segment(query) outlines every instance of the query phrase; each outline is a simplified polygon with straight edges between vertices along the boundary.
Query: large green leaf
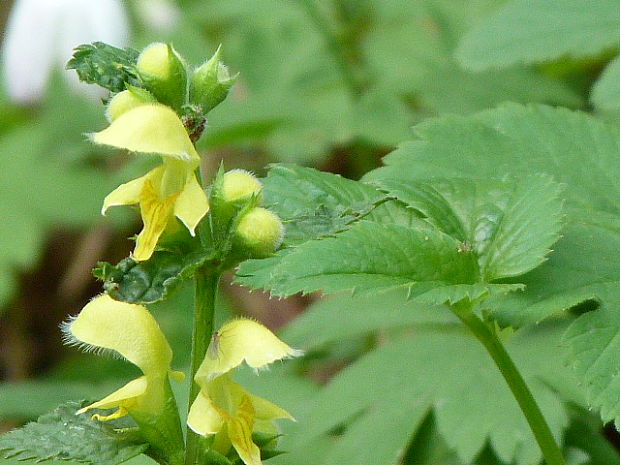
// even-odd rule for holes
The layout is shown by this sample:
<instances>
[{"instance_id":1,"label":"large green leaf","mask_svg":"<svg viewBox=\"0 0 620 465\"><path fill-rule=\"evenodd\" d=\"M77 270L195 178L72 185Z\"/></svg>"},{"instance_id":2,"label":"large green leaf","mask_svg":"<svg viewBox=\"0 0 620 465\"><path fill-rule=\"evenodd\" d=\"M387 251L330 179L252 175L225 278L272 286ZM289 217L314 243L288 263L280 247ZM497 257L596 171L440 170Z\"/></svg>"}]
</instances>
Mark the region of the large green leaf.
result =
<instances>
[{"instance_id":1,"label":"large green leaf","mask_svg":"<svg viewBox=\"0 0 620 465\"><path fill-rule=\"evenodd\" d=\"M457 53L458 58L470 68L478 70L521 63L528 63L559 58L566 55L580 57L595 54L606 48L616 46L620 37L620 12L616 0L513 0L490 17L484 20L465 36Z\"/></svg>"},{"instance_id":2,"label":"large green leaf","mask_svg":"<svg viewBox=\"0 0 620 465\"><path fill-rule=\"evenodd\" d=\"M532 172L545 173L566 185L562 195L566 198L567 225L548 262L517 280L526 285L526 292L504 296L493 304L504 324L518 326L537 321L557 311L564 310L586 299L595 297L598 285L617 281L620 277L609 258L617 254L620 228L618 202L620 190L615 180L620 176L620 167L617 162L620 145L618 131L585 114L539 106L506 105L469 118L451 117L428 121L417 129L417 139L404 144L385 159L387 166L370 173L366 179L378 182L396 179L403 183L420 181L435 177L461 177L501 179L507 176L517 178L529 176Z\"/></svg>"},{"instance_id":3,"label":"large green leaf","mask_svg":"<svg viewBox=\"0 0 620 465\"><path fill-rule=\"evenodd\" d=\"M392 195L424 214L427 219L446 233L458 239L467 247L471 247L478 257L481 277L485 281L520 275L538 266L549 252L549 248L559 237L562 204L559 195L559 186L546 176L530 176L515 182L484 180L452 179L415 183L398 180L382 180L381 185Z\"/></svg>"},{"instance_id":4,"label":"large green leaf","mask_svg":"<svg viewBox=\"0 0 620 465\"><path fill-rule=\"evenodd\" d=\"M569 331L566 342L572 354L568 362L576 366L593 406L599 408L604 419L618 418L619 409L614 403L620 394L620 386L615 383L613 374L617 372L620 363L606 347L613 347L619 332L610 309L614 307L620 287L620 272L616 264L620 247L620 190L616 181L620 175L618 160L620 145L617 130L583 114L545 107L526 107L507 105L496 110L485 112L471 118L446 118L429 122L420 128L417 140L407 143L386 159L387 166L367 176L370 180L397 179L401 182L416 182L433 176L440 177L459 176L463 177L501 179L506 176L524 177L533 172L549 174L565 185L567 224L548 261L518 279L527 286L525 292L491 297L485 303L491 310L491 315L505 325L519 327L539 322L553 314L581 304L580 311L588 310L602 303L602 310L583 315Z\"/></svg>"},{"instance_id":5,"label":"large green leaf","mask_svg":"<svg viewBox=\"0 0 620 465\"><path fill-rule=\"evenodd\" d=\"M135 432L117 433L111 426L93 419L88 415L76 415L76 411L85 403L69 402L59 407L51 413L43 416L36 422L30 423L23 427L0 436L0 456L7 458L14 457L21 460L34 459L41 461L56 459L70 460L105 465L117 465L144 452L148 447Z\"/></svg>"},{"instance_id":6,"label":"large green leaf","mask_svg":"<svg viewBox=\"0 0 620 465\"><path fill-rule=\"evenodd\" d=\"M416 227L405 227L398 225L386 225L362 220L336 237L307 242L283 256L280 262L273 268L256 273L252 260L241 265L237 274L238 282L255 288L261 285L275 295L286 296L301 292L305 293L320 290L328 293L346 290L369 292L401 287L408 289L410 295L417 296L431 291L435 288L474 284L478 274L478 267L473 252L460 249L457 240L420 221ZM461 300L468 291L469 285L455 294L437 295L438 303L448 300ZM476 288L476 294L485 291Z\"/></svg>"}]
</instances>

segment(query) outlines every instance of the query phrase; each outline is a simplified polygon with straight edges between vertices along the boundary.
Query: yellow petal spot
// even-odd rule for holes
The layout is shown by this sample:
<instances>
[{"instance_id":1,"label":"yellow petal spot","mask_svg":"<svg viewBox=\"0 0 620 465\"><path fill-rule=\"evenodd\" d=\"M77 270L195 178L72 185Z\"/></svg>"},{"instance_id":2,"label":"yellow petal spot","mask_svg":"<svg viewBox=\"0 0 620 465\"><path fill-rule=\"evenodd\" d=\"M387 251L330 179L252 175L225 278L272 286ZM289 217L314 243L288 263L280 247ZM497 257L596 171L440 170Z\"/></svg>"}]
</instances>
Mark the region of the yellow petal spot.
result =
<instances>
[{"instance_id":1,"label":"yellow petal spot","mask_svg":"<svg viewBox=\"0 0 620 465\"><path fill-rule=\"evenodd\" d=\"M169 107L156 103L142 105L127 111L114 120L109 127L100 132L94 134L92 138L95 143L106 145L142 153L157 154L185 161L198 163L200 158L193 145L184 126L177 114Z\"/></svg>"},{"instance_id":2,"label":"yellow petal spot","mask_svg":"<svg viewBox=\"0 0 620 465\"><path fill-rule=\"evenodd\" d=\"M291 348L275 336L269 329L254 321L246 319L236 319L227 323L218 331L214 335L206 355L196 375L196 380L200 383L204 380L209 380L228 372L238 366L244 361L251 367L258 369L266 366L274 361L289 357L299 356L302 352Z\"/></svg>"},{"instance_id":3,"label":"yellow petal spot","mask_svg":"<svg viewBox=\"0 0 620 465\"><path fill-rule=\"evenodd\" d=\"M140 198L140 204L141 214L144 226L136 240L136 247L134 253L134 259L141 261L149 259L153 253L160 237L166 228L168 222L171 217L178 194L172 195L162 201L151 179L147 179L144 183Z\"/></svg>"},{"instance_id":4,"label":"yellow petal spot","mask_svg":"<svg viewBox=\"0 0 620 465\"><path fill-rule=\"evenodd\" d=\"M103 294L90 301L82 310L75 320L68 325L66 329L68 336L76 341L91 347L113 350L140 368L147 375L166 376L172 357L172 352L156 321L144 306L116 301L107 294Z\"/></svg>"},{"instance_id":5,"label":"yellow petal spot","mask_svg":"<svg viewBox=\"0 0 620 465\"><path fill-rule=\"evenodd\" d=\"M111 123L113 121L129 110L149 102L145 97L149 93L139 94L130 90L124 90L124 91L117 93L110 101L107 106L106 112L106 116ZM151 97L151 101L153 101Z\"/></svg>"},{"instance_id":6,"label":"yellow petal spot","mask_svg":"<svg viewBox=\"0 0 620 465\"><path fill-rule=\"evenodd\" d=\"M233 446L242 460L247 465L262 465L259 448L252 440L252 434L254 423L255 412L250 399L248 396L244 396L238 405L236 415L230 418L227 423L228 429L228 435Z\"/></svg>"},{"instance_id":7,"label":"yellow petal spot","mask_svg":"<svg viewBox=\"0 0 620 465\"><path fill-rule=\"evenodd\" d=\"M290 414L281 408L262 398L253 395L240 385L232 380L228 373L213 380L201 384L202 389L191 407L188 417L188 426L195 432L204 436L216 435L213 445L220 453L227 454L231 445L236 449L239 455L246 465L261 465L259 448L253 443L252 434L255 431L274 433L278 432L272 420L280 418L292 418Z\"/></svg>"}]
</instances>

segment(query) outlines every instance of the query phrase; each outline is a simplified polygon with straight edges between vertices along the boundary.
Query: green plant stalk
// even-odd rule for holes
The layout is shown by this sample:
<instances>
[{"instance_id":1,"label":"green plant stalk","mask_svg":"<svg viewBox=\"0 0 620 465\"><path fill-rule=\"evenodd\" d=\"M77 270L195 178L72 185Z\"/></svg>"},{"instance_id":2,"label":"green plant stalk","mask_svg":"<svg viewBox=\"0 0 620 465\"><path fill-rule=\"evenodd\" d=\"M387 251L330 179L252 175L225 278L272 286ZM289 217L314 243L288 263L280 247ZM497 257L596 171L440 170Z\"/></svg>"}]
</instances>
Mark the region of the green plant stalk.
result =
<instances>
[{"instance_id":1,"label":"green plant stalk","mask_svg":"<svg viewBox=\"0 0 620 465\"><path fill-rule=\"evenodd\" d=\"M195 381L194 377L205 355L213 333L213 322L215 310L215 301L221 273L206 266L198 270L195 274L195 293L194 324L192 338L191 367L191 384L188 409L192 404L201 389ZM206 439L188 428L187 433L185 461L185 465L196 465L200 455L199 451Z\"/></svg>"},{"instance_id":2,"label":"green plant stalk","mask_svg":"<svg viewBox=\"0 0 620 465\"><path fill-rule=\"evenodd\" d=\"M484 346L492 358L508 385L523 412L548 465L565 465L565 460L537 403L520 373L501 342L482 320L472 311L471 304L463 305L456 305L451 307L456 316L472 331L475 336Z\"/></svg>"}]
</instances>

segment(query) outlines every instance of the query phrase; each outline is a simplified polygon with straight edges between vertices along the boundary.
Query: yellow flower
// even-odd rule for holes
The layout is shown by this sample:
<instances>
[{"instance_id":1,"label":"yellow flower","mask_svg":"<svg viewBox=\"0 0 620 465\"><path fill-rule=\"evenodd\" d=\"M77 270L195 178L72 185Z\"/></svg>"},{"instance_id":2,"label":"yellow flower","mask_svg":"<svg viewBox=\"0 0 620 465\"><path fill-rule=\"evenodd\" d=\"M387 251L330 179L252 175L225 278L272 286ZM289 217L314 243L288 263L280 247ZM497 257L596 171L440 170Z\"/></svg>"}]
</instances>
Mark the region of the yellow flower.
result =
<instances>
[{"instance_id":1,"label":"yellow flower","mask_svg":"<svg viewBox=\"0 0 620 465\"><path fill-rule=\"evenodd\" d=\"M138 414L158 414L163 410L163 406L167 399L168 373L178 380L183 378L183 373L170 371L172 352L156 321L144 306L116 301L105 294L95 298L85 306L75 319L65 324L63 329L67 343L85 347L89 350L98 351L112 350L140 368L145 375L131 381L105 398L82 409L77 413L82 413L92 409L118 409L109 415L94 415L93 417L103 421L110 420L124 416L134 411Z\"/></svg>"},{"instance_id":2,"label":"yellow flower","mask_svg":"<svg viewBox=\"0 0 620 465\"><path fill-rule=\"evenodd\" d=\"M182 221L193 236L199 222L209 210L208 200L198 181L194 172L200 163L200 158L177 114L167 106L156 103L140 105L129 110L117 117L107 129L93 135L92 139L95 143L113 146L136 152L158 154L163 157L163 164L143 176L120 186L105 198L102 210L103 215L112 206L139 204L144 227L138 236L134 256L135 260L147 260L153 253L157 243L170 221L175 216Z\"/></svg>"},{"instance_id":3,"label":"yellow flower","mask_svg":"<svg viewBox=\"0 0 620 465\"><path fill-rule=\"evenodd\" d=\"M201 391L192 405L188 417L188 426L195 432L204 436L215 435L214 448L222 454L226 454L232 445L245 465L262 465L259 448L252 440L252 432L272 433L276 432L273 420L280 418L293 419L291 415L283 409L262 398L253 395L231 379L231 371L245 361L251 368L260 369L277 360L300 355L301 352L289 347L266 328L258 323L247 319L238 319L227 323L214 335L204 360L195 377L196 382L201 386Z\"/></svg>"}]
</instances>

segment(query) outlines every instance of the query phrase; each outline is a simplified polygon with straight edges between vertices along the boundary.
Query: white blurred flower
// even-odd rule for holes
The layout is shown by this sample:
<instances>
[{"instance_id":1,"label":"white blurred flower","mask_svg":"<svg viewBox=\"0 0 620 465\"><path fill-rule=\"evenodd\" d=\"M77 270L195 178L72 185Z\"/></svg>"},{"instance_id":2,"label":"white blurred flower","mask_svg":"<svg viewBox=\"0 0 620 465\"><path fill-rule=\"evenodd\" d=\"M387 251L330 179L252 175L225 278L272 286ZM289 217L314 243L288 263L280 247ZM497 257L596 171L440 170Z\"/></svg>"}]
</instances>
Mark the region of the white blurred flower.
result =
<instances>
[{"instance_id":1,"label":"white blurred flower","mask_svg":"<svg viewBox=\"0 0 620 465\"><path fill-rule=\"evenodd\" d=\"M128 22L122 0L17 0L9 16L2 52L4 79L8 93L12 100L18 103L31 103L37 101L44 95L51 72L55 69L63 70L66 63L72 55L73 48L80 44L101 41L120 47L125 46L129 37ZM79 82L74 71L64 71L64 75L73 88L80 92L92 95L94 86L86 86Z\"/></svg>"},{"instance_id":2,"label":"white blurred flower","mask_svg":"<svg viewBox=\"0 0 620 465\"><path fill-rule=\"evenodd\" d=\"M154 29L159 33L168 33L173 30L180 20L181 16L181 12L176 4L170 0L135 0L136 10L142 21L144 21L150 29Z\"/></svg>"}]
</instances>

